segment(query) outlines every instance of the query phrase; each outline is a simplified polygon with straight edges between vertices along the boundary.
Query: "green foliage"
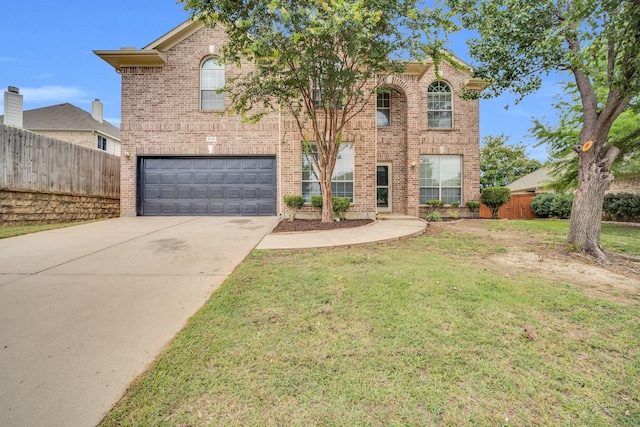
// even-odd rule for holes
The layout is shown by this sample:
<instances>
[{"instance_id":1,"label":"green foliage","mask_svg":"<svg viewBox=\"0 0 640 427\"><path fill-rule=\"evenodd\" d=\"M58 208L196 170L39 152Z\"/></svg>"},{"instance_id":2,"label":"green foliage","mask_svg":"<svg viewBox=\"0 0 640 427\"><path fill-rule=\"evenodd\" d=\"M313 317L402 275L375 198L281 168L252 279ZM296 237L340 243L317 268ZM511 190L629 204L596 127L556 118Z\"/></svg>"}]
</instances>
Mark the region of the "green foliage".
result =
<instances>
[{"instance_id":1,"label":"green foliage","mask_svg":"<svg viewBox=\"0 0 640 427\"><path fill-rule=\"evenodd\" d=\"M304 203L304 198L300 195L284 195L283 198L284 203L289 213L289 221L293 221L299 209L303 207Z\"/></svg>"},{"instance_id":2,"label":"green foliage","mask_svg":"<svg viewBox=\"0 0 640 427\"><path fill-rule=\"evenodd\" d=\"M628 193L616 193L614 194L606 194L604 198L603 211L611 221L612 220L634 222L640 222L640 195L635 195Z\"/></svg>"},{"instance_id":3,"label":"green foliage","mask_svg":"<svg viewBox=\"0 0 640 427\"><path fill-rule=\"evenodd\" d=\"M440 9L427 7L419 0L353 0L311 1L283 0L252 1L204 0L180 0L195 18L202 20L208 26L217 26L226 33L227 39L221 50L224 62L238 66L247 61L252 63L250 72L236 74L228 80L225 90L231 100L232 111L255 123L269 111L283 110L294 118L302 141L313 141L323 155L312 159L322 178L320 182L321 191L327 193L331 187L331 174L338 154L342 131L347 123L367 107L371 99L375 100L377 86L385 85L387 75L404 72L407 63L398 59L425 61L429 56L435 61L436 71L440 60L456 63L444 49L444 34L456 28L449 15ZM332 206L323 206L323 221L332 216Z\"/></svg>"},{"instance_id":4,"label":"green foliage","mask_svg":"<svg viewBox=\"0 0 640 427\"><path fill-rule=\"evenodd\" d=\"M333 205L333 210L336 216L340 219L345 219L346 213L351 206L351 202L349 197L332 197Z\"/></svg>"},{"instance_id":5,"label":"green foliage","mask_svg":"<svg viewBox=\"0 0 640 427\"><path fill-rule=\"evenodd\" d=\"M433 209L442 207L445 205L444 201L440 200L429 200L424 203L428 206L428 207Z\"/></svg>"},{"instance_id":6,"label":"green foliage","mask_svg":"<svg viewBox=\"0 0 640 427\"><path fill-rule=\"evenodd\" d=\"M545 145L548 151L552 180L546 187L561 191L569 191L578 187L578 156L572 148L579 139L579 135L582 124L582 103L575 83L569 82L563 82L563 95L568 95L570 99L563 98L556 101L552 105L558 119L557 124L550 124L538 119L533 119L533 127L529 130L536 138L539 146ZM636 98L617 119L612 126L607 139L607 144L619 148L620 152L611 169L615 177L622 174L640 172L640 146L638 142L640 138L640 105ZM602 81L607 76L600 76L596 81L596 92L600 103L604 103L606 94L606 82Z\"/></svg>"},{"instance_id":7,"label":"green foliage","mask_svg":"<svg viewBox=\"0 0 640 427\"><path fill-rule=\"evenodd\" d=\"M468 40L470 55L475 60L474 69L477 77L486 79L489 83L482 96L493 97L510 90L520 96L516 101L540 88L544 77L553 72L569 73L579 89L581 106L579 139L574 141L571 148L579 156L578 197L572 212L570 232L567 237L568 242L581 244L584 251L601 260L607 259L599 243L600 219L598 215L613 162L619 154L619 149L608 144L607 140L611 127L619 116L640 93L640 10L637 0L591 0L577 1L543 0L532 2L513 0L446 0L459 18L463 26L478 36ZM590 150L584 152L580 148L588 141L593 141Z\"/></svg>"},{"instance_id":8,"label":"green foliage","mask_svg":"<svg viewBox=\"0 0 640 427\"><path fill-rule=\"evenodd\" d=\"M312 195L310 198L311 206L317 209L322 209L323 203L323 199L322 195Z\"/></svg>"},{"instance_id":9,"label":"green foliage","mask_svg":"<svg viewBox=\"0 0 640 427\"><path fill-rule=\"evenodd\" d=\"M449 210L448 213L449 217L453 219L457 219L459 218L459 214L458 212L454 210Z\"/></svg>"},{"instance_id":10,"label":"green foliage","mask_svg":"<svg viewBox=\"0 0 640 427\"><path fill-rule=\"evenodd\" d=\"M492 187L483 189L481 193L481 202L487 206L491 211L493 219L498 219L498 212L499 208L511 200L511 192L509 188L505 187Z\"/></svg>"},{"instance_id":11,"label":"green foliage","mask_svg":"<svg viewBox=\"0 0 640 427\"><path fill-rule=\"evenodd\" d=\"M452 202L451 201L450 206L454 208L458 208L460 205L460 203L458 202Z\"/></svg>"},{"instance_id":12,"label":"green foliage","mask_svg":"<svg viewBox=\"0 0 640 427\"><path fill-rule=\"evenodd\" d=\"M480 208L481 204L480 202L476 201L467 201L466 204L467 208L474 214L478 212Z\"/></svg>"},{"instance_id":13,"label":"green foliage","mask_svg":"<svg viewBox=\"0 0 640 427\"><path fill-rule=\"evenodd\" d=\"M426 216L426 220L428 221L437 222L441 222L442 220L442 215L438 212L435 211L430 213Z\"/></svg>"},{"instance_id":14,"label":"green foliage","mask_svg":"<svg viewBox=\"0 0 640 427\"><path fill-rule=\"evenodd\" d=\"M538 169L542 166L538 160L530 159L525 152L526 148L521 144L509 144L509 137L502 134L498 136L487 136L483 139L483 143L480 152L480 169L481 173L480 182L482 188L501 186L505 186L526 175Z\"/></svg>"},{"instance_id":15,"label":"green foliage","mask_svg":"<svg viewBox=\"0 0 640 427\"><path fill-rule=\"evenodd\" d=\"M531 208L536 215L541 218L551 218L566 219L570 217L573 200L573 194L551 193L544 193L534 197L531 204Z\"/></svg>"}]
</instances>

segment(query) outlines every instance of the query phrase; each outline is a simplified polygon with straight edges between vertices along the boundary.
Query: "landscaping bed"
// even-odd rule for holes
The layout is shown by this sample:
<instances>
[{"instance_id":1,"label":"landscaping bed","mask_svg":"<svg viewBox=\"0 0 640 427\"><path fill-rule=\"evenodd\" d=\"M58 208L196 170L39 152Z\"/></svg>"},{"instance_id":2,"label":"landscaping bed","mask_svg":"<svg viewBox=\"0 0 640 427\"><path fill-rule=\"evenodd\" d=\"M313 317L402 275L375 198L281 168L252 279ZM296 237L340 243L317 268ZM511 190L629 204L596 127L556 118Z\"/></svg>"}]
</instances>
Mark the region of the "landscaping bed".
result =
<instances>
[{"instance_id":1,"label":"landscaping bed","mask_svg":"<svg viewBox=\"0 0 640 427\"><path fill-rule=\"evenodd\" d=\"M324 223L317 219L312 220L306 219L296 219L292 221L286 219L280 221L271 233L294 232L301 232L321 230L330 230L347 228L358 227L370 224L374 222L374 220L368 219L351 219Z\"/></svg>"}]
</instances>

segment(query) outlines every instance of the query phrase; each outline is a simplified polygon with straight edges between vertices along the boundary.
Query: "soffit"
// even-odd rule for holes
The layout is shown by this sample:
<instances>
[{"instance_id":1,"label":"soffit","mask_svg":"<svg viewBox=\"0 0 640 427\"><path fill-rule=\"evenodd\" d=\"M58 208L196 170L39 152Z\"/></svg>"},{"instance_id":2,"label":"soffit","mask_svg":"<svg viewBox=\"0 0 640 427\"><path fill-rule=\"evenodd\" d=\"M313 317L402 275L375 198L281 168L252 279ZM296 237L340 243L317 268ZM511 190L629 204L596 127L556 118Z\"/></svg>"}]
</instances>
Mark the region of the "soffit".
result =
<instances>
[{"instance_id":1,"label":"soffit","mask_svg":"<svg viewBox=\"0 0 640 427\"><path fill-rule=\"evenodd\" d=\"M167 56L166 51L193 34L204 26L203 22L196 20L187 20L167 33L141 49L131 48L123 48L119 50L94 50L94 53L111 65L119 72L124 67L144 66L145 67L163 67L167 62Z\"/></svg>"}]
</instances>

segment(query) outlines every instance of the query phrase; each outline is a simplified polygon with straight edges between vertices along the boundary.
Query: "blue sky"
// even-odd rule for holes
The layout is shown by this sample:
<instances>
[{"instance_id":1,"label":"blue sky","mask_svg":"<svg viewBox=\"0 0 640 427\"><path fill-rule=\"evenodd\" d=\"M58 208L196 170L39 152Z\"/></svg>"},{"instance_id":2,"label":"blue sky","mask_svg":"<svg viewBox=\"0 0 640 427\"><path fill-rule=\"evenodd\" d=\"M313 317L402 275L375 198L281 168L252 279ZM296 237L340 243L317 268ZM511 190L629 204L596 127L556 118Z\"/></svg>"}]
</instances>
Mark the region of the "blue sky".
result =
<instances>
[{"instance_id":1,"label":"blue sky","mask_svg":"<svg viewBox=\"0 0 640 427\"><path fill-rule=\"evenodd\" d=\"M2 9L3 21L0 27L0 89L4 93L8 86L17 86L24 97L25 110L69 102L87 111L91 111L91 101L97 98L103 102L105 119L118 127L120 122L120 75L108 64L94 54L93 50L113 50L128 47L142 48L189 18L189 14L172 0L113 0L102 2L52 1L33 0L4 2ZM514 96L504 95L495 99L481 101L481 136L505 134L511 135L510 142L525 144L531 157L544 161L547 156L545 147L534 147L536 140L527 136L533 117L555 121L550 105L560 87L548 81L540 91L515 105ZM455 37L451 46L456 55L465 61L470 63L463 37ZM4 114L4 106L0 104L0 114Z\"/></svg>"}]
</instances>

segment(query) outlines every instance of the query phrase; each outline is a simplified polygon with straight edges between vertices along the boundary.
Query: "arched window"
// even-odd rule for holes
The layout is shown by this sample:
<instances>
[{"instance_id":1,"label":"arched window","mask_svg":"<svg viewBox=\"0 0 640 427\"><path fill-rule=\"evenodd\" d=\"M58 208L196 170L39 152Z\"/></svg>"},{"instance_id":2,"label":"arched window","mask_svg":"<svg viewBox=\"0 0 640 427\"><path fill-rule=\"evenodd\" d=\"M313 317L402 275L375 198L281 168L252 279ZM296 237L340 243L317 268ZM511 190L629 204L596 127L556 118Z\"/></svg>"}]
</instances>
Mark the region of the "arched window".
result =
<instances>
[{"instance_id":1,"label":"arched window","mask_svg":"<svg viewBox=\"0 0 640 427\"><path fill-rule=\"evenodd\" d=\"M442 81L435 81L428 88L428 128L452 128L452 94L450 86L446 83Z\"/></svg>"},{"instance_id":2,"label":"arched window","mask_svg":"<svg viewBox=\"0 0 640 427\"><path fill-rule=\"evenodd\" d=\"M201 95L200 106L201 110L212 111L220 111L224 110L224 93L217 93L220 89L224 88L225 82L225 74L224 65L220 59L216 58L207 58L202 64L201 68L200 89Z\"/></svg>"}]
</instances>

